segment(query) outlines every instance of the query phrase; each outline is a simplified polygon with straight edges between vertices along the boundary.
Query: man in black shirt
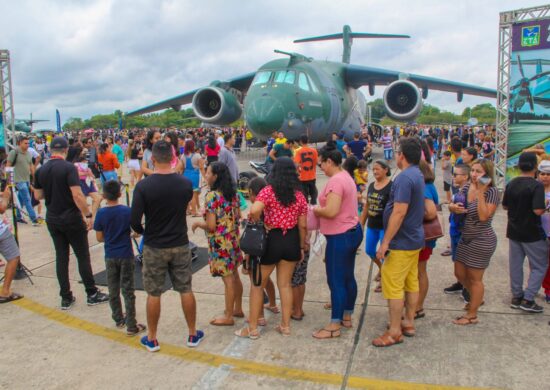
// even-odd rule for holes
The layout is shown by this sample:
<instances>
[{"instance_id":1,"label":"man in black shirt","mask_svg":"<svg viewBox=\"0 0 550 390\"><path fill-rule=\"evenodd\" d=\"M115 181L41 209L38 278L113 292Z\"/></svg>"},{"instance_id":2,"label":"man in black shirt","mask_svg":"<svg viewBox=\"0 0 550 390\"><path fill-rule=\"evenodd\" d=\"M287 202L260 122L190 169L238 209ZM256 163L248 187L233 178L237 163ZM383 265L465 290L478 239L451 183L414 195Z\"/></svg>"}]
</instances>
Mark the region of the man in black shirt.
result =
<instances>
[{"instance_id":1,"label":"man in black shirt","mask_svg":"<svg viewBox=\"0 0 550 390\"><path fill-rule=\"evenodd\" d=\"M534 178L537 167L537 158L535 154L530 152L523 152L519 158L520 176L516 177L507 185L502 203L504 208L508 210L507 238L509 238L509 263L512 297L511 307L533 313L541 313L544 309L537 304L534 299L540 288L548 266L548 245L545 232L542 227L540 216L546 211L544 186ZM530 271L527 288L523 290L523 265L526 255L528 259Z\"/></svg>"},{"instance_id":2,"label":"man in black shirt","mask_svg":"<svg viewBox=\"0 0 550 390\"><path fill-rule=\"evenodd\" d=\"M92 216L81 188L78 173L76 167L65 160L68 150L68 144L65 138L55 137L50 144L51 159L37 170L35 177L35 197L39 200L44 198L47 209L46 222L56 250L56 269L58 281L60 285L61 309L66 310L72 306L75 300L70 288L69 275L69 247L73 247L78 263L79 272L88 295L87 304L91 306L108 301L108 295L101 292L96 288L91 265L88 240L88 232L91 228Z\"/></svg>"},{"instance_id":3,"label":"man in black shirt","mask_svg":"<svg viewBox=\"0 0 550 390\"><path fill-rule=\"evenodd\" d=\"M189 330L187 345L191 347L197 346L205 335L202 331L196 329L196 302L191 288L192 272L191 266L192 260L187 233L186 214L187 206L193 195L192 182L186 178L174 172L171 168L172 153L171 144L159 140L152 148L152 158L154 165L154 173L138 183L135 189L132 203L131 226L134 231L144 236L143 262L143 280L144 288L148 295L146 308L147 314L148 335L141 338L141 344L151 352L160 350L156 335L161 306L161 294L163 293L166 274L168 271L174 290L180 293L182 306ZM142 225L142 216L145 215L145 229Z\"/></svg>"}]
</instances>

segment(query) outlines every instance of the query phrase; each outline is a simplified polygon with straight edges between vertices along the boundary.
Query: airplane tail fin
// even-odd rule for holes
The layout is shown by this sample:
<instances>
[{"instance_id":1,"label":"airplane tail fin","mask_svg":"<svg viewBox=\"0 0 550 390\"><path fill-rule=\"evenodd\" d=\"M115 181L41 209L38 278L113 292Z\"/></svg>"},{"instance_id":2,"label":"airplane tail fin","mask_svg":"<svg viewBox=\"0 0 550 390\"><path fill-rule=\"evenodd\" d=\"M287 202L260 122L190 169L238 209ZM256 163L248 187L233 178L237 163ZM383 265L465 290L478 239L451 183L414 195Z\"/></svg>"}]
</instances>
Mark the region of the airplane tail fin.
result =
<instances>
[{"instance_id":1,"label":"airplane tail fin","mask_svg":"<svg viewBox=\"0 0 550 390\"><path fill-rule=\"evenodd\" d=\"M342 57L342 62L350 64L351 48L353 38L410 38L410 35L394 34L388 34L366 33L353 33L348 25L345 25L342 33L333 34L299 39L293 41L294 43L298 43L330 40L343 39L344 50Z\"/></svg>"}]
</instances>

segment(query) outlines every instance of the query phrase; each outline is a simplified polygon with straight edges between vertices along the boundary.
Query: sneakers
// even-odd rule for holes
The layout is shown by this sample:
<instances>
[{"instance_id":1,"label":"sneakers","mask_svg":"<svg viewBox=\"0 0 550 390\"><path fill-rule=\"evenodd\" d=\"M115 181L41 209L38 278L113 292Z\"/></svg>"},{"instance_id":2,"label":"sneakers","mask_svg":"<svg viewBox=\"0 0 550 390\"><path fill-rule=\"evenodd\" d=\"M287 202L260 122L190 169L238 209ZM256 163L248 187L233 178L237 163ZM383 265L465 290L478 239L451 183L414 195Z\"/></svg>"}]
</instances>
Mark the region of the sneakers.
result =
<instances>
[{"instance_id":1,"label":"sneakers","mask_svg":"<svg viewBox=\"0 0 550 390\"><path fill-rule=\"evenodd\" d=\"M541 313L543 312L543 308L537 304L533 299L533 301L529 301L524 299L519 307L521 310L532 313Z\"/></svg>"},{"instance_id":2,"label":"sneakers","mask_svg":"<svg viewBox=\"0 0 550 390\"><path fill-rule=\"evenodd\" d=\"M33 227L37 227L41 226L41 224L37 219L36 221L32 221L31 224Z\"/></svg>"},{"instance_id":3,"label":"sneakers","mask_svg":"<svg viewBox=\"0 0 550 390\"><path fill-rule=\"evenodd\" d=\"M521 304L523 300L523 296L521 297L516 297L512 298L510 306L513 309L519 309Z\"/></svg>"},{"instance_id":4,"label":"sneakers","mask_svg":"<svg viewBox=\"0 0 550 390\"><path fill-rule=\"evenodd\" d=\"M109 301L109 297L108 294L103 293L99 290L97 290L97 292L87 298L87 304L88 306L92 306L107 302Z\"/></svg>"},{"instance_id":5,"label":"sneakers","mask_svg":"<svg viewBox=\"0 0 550 390\"><path fill-rule=\"evenodd\" d=\"M21 218L22 219L17 219L16 222L19 223L23 224L27 224L27 220L26 222L25 220Z\"/></svg>"},{"instance_id":6,"label":"sneakers","mask_svg":"<svg viewBox=\"0 0 550 390\"><path fill-rule=\"evenodd\" d=\"M61 305L61 310L69 310L73 305L76 300L76 299L73 295L70 299L68 298L62 298Z\"/></svg>"},{"instance_id":7,"label":"sneakers","mask_svg":"<svg viewBox=\"0 0 550 390\"><path fill-rule=\"evenodd\" d=\"M455 282L455 283L448 287L444 289L444 293L447 294L457 294L462 292L463 291L463 287L461 283L459 282Z\"/></svg>"},{"instance_id":8,"label":"sneakers","mask_svg":"<svg viewBox=\"0 0 550 390\"><path fill-rule=\"evenodd\" d=\"M140 341L141 345L145 347L149 352L156 352L160 350L160 346L157 340L149 340L147 335L146 335L142 337Z\"/></svg>"},{"instance_id":9,"label":"sneakers","mask_svg":"<svg viewBox=\"0 0 550 390\"><path fill-rule=\"evenodd\" d=\"M187 346L190 347L197 347L205 336L204 332L200 330L196 330L196 335L189 335L187 342Z\"/></svg>"},{"instance_id":10,"label":"sneakers","mask_svg":"<svg viewBox=\"0 0 550 390\"><path fill-rule=\"evenodd\" d=\"M470 302L470 294L466 288L463 288L462 291L462 297L464 301L466 304Z\"/></svg>"}]
</instances>

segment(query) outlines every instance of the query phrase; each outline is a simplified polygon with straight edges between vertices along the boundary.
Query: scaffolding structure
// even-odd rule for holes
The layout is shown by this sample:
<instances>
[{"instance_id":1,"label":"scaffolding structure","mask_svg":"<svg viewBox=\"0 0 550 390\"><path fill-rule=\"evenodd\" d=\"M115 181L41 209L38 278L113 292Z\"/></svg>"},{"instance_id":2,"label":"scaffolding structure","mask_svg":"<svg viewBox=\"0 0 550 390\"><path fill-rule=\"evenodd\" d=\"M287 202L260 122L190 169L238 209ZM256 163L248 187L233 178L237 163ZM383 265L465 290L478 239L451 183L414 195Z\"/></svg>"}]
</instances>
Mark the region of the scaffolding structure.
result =
<instances>
[{"instance_id":1,"label":"scaffolding structure","mask_svg":"<svg viewBox=\"0 0 550 390\"><path fill-rule=\"evenodd\" d=\"M14 111L11 72L10 59L10 54L8 50L0 50L0 101L2 105L2 115L3 125L4 141L7 153L8 152L16 147L15 118Z\"/></svg>"},{"instance_id":2,"label":"scaffolding structure","mask_svg":"<svg viewBox=\"0 0 550 390\"><path fill-rule=\"evenodd\" d=\"M500 13L498 56L497 103L496 132L495 161L497 187L503 191L506 184L506 167L509 124L509 106L511 69L512 29L513 24L550 17L550 5L544 5L535 7L503 12Z\"/></svg>"}]
</instances>

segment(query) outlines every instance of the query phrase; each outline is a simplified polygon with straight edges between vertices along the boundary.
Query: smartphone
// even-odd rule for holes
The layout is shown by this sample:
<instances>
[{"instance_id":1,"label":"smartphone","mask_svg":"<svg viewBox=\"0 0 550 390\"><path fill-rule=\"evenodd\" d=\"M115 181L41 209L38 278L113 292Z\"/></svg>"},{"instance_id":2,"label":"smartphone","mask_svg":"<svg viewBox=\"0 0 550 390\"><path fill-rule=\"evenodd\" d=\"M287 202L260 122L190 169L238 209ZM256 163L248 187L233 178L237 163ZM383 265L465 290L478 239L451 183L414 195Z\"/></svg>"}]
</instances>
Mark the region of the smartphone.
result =
<instances>
[{"instance_id":1,"label":"smartphone","mask_svg":"<svg viewBox=\"0 0 550 390\"><path fill-rule=\"evenodd\" d=\"M491 178L487 175L481 176L478 180L479 183L485 186L490 184L491 182Z\"/></svg>"}]
</instances>

